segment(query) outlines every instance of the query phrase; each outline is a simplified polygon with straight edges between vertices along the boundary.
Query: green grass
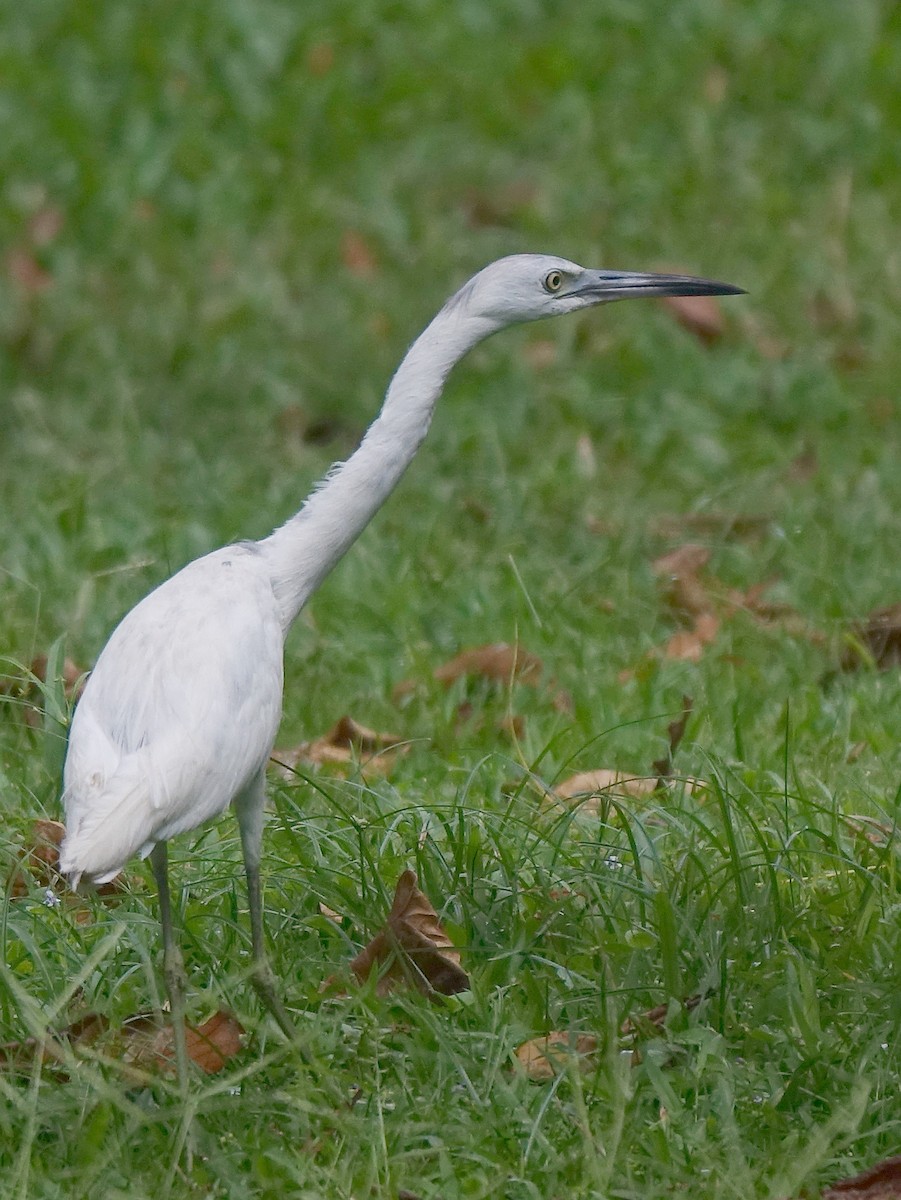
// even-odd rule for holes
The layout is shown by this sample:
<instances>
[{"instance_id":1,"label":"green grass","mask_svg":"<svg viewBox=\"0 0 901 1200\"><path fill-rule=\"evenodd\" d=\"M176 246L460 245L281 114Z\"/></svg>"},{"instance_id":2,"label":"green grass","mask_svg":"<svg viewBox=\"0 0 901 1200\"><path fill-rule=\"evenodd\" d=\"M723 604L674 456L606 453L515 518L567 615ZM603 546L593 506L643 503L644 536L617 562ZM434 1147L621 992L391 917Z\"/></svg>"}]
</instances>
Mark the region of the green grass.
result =
<instances>
[{"instance_id":1,"label":"green grass","mask_svg":"<svg viewBox=\"0 0 901 1200\"><path fill-rule=\"evenodd\" d=\"M38 293L5 276L0 291L1 654L10 677L64 635L67 654L89 666L121 613L185 561L231 538L264 536L364 429L404 348L454 286L497 254L542 249L601 266L686 269L736 281L751 294L728 303L728 334L708 351L655 306L635 304L506 334L480 348L454 376L428 441L397 495L309 607L289 640L283 746L320 733L344 712L416 741L388 781L275 781L266 844L268 931L309 1064L269 1029L247 984L248 934L236 828L229 816L171 848L195 1020L227 1005L252 1033L221 1075L194 1080L187 1113L174 1087L131 1088L118 1069L82 1063L68 1083L37 1067L25 1078L0 1073L0 1174L9 1197L337 1197L652 1197L791 1197L896 1152L901 1141L898 804L901 691L897 672L864 671L827 682L847 621L900 598L897 187L901 26L891 3L796 5L746 0L369 4L85 4L30 0L0 22L0 234L6 255L26 250L53 281ZM3 904L0 1040L17 1040L96 1008L116 1022L161 1002L158 926L149 870L133 866L129 894L84 925L33 895ZM736 617L697 665L647 656L673 632L649 562L682 539L659 534L661 519L708 512L766 517L755 537L703 534L716 575L739 589L775 576L772 594L828 636L825 646ZM412 865L464 953L473 992L444 1009L417 998L319 992L382 923L398 873ZM30 729L12 696L0 704L0 859L10 865L37 815L59 816L60 724ZM686 693L696 705L676 767L715 782L714 793L623 802L594 817L545 807L538 786L598 765L646 774ZM519 639L573 699L571 714L554 707L551 688L438 687L430 672L465 645ZM523 1040L559 1029L598 1034L602 1047L593 1070L530 1084L511 1065ZM632 1066L617 1030L625 1017L696 992L706 997L691 1014L678 1008ZM341 241L350 230L365 238L376 263L371 275L350 271ZM886 846L855 835L844 815L872 816L892 830ZM34 218L51 207L64 219L57 237L35 246ZM324 446L297 436L298 413L334 429ZM785 345L780 359L764 355L750 323ZM497 729L509 709L525 721L518 744ZM791 463L812 449L819 470L801 479ZM594 447L595 474L580 469L579 439ZM346 915L341 929L319 914L319 901ZM178 1154L190 1116L193 1165ZM554 362L541 367L533 348L549 339ZM467 697L476 717L459 727L455 709ZM411 677L418 686L400 702L393 686Z\"/></svg>"}]
</instances>

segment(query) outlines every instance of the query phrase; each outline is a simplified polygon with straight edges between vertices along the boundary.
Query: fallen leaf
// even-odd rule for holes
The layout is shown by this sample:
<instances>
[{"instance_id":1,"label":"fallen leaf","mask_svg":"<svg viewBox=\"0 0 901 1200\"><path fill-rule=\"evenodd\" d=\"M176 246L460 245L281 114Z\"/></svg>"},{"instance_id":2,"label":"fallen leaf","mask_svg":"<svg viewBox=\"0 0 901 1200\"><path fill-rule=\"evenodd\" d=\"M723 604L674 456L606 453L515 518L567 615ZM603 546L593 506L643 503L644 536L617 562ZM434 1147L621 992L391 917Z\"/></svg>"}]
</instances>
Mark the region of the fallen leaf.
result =
<instances>
[{"instance_id":1,"label":"fallen leaf","mask_svg":"<svg viewBox=\"0 0 901 1200\"><path fill-rule=\"evenodd\" d=\"M475 706L469 700L464 700L457 706L455 724L456 731L460 732L465 728L483 730L486 726L516 741L521 741L525 734L525 721L521 715L508 713L498 720L493 716L478 712Z\"/></svg>"},{"instance_id":2,"label":"fallen leaf","mask_svg":"<svg viewBox=\"0 0 901 1200\"><path fill-rule=\"evenodd\" d=\"M52 286L54 281L52 275L44 268L40 264L30 250L20 248L11 249L7 256L7 270L10 278L26 292L33 294L39 294L45 292Z\"/></svg>"},{"instance_id":3,"label":"fallen leaf","mask_svg":"<svg viewBox=\"0 0 901 1200\"><path fill-rule=\"evenodd\" d=\"M111 1029L107 1017L97 1013L89 1013L58 1032L49 1031L45 1039L32 1038L0 1045L0 1067L20 1072L28 1069L39 1052L44 1063L54 1064L61 1069L63 1079L68 1078L67 1065L73 1056L95 1058L121 1066L134 1082L144 1082L148 1073L164 1072L170 1074L174 1072L174 1034L171 1024L161 1024L153 1014L137 1014L117 1029ZM219 1011L200 1026L185 1028L188 1057L206 1073L216 1073L242 1049L243 1028L230 1013Z\"/></svg>"},{"instance_id":4,"label":"fallen leaf","mask_svg":"<svg viewBox=\"0 0 901 1200\"><path fill-rule=\"evenodd\" d=\"M554 787L552 795L563 800L582 798L598 797L606 791L632 798L640 798L652 794L658 786L658 778L638 776L616 770L602 768L580 772L573 775ZM596 811L597 804L585 811Z\"/></svg>"},{"instance_id":5,"label":"fallen leaf","mask_svg":"<svg viewBox=\"0 0 901 1200\"><path fill-rule=\"evenodd\" d=\"M853 295L847 287L831 287L829 291L818 291L812 298L807 307L807 312L810 323L822 331L831 334L839 333L855 325L858 316L857 305Z\"/></svg>"},{"instance_id":6,"label":"fallen leaf","mask_svg":"<svg viewBox=\"0 0 901 1200\"><path fill-rule=\"evenodd\" d=\"M819 463L816 451L812 446L807 446L790 462L788 470L789 478L797 482L806 482L815 477L819 470Z\"/></svg>"},{"instance_id":7,"label":"fallen leaf","mask_svg":"<svg viewBox=\"0 0 901 1200\"><path fill-rule=\"evenodd\" d=\"M76 920L79 911L83 910L86 920L90 913L82 898L68 890L68 886L59 873L59 848L65 836L65 826L62 822L46 819L36 819L32 824L30 836L26 844L20 851L10 873L7 885L9 897L16 899L24 898L35 887L61 890L66 905L76 911ZM100 896L111 896L120 893L124 886L122 876L118 877L94 889Z\"/></svg>"},{"instance_id":8,"label":"fallen leaf","mask_svg":"<svg viewBox=\"0 0 901 1200\"><path fill-rule=\"evenodd\" d=\"M599 813L605 796L616 796L637 800L653 795L660 787L668 783L692 794L702 793L710 786L706 781L690 776L661 780L660 776L652 777L633 774L623 771L601 768L577 773L555 786L548 794L551 799L564 802L573 801L577 803L580 813L591 816Z\"/></svg>"},{"instance_id":9,"label":"fallen leaf","mask_svg":"<svg viewBox=\"0 0 901 1200\"><path fill-rule=\"evenodd\" d=\"M710 346L720 340L725 331L725 322L721 308L716 298L712 296L666 296L661 299L661 303L674 316L678 323L704 344Z\"/></svg>"},{"instance_id":10,"label":"fallen leaf","mask_svg":"<svg viewBox=\"0 0 901 1200\"><path fill-rule=\"evenodd\" d=\"M58 883L60 878L58 870L59 848L65 835L65 827L60 821L39 819L33 823L29 842L20 852L11 872L8 887L9 894L14 898L20 898L28 893L29 887L25 878L25 872L31 875L35 883L43 887L48 887Z\"/></svg>"},{"instance_id":11,"label":"fallen leaf","mask_svg":"<svg viewBox=\"0 0 901 1200\"><path fill-rule=\"evenodd\" d=\"M873 611L866 620L852 629L848 644L841 657L840 666L841 670L853 670L870 663L882 670L901 665L901 603Z\"/></svg>"},{"instance_id":12,"label":"fallen leaf","mask_svg":"<svg viewBox=\"0 0 901 1200\"><path fill-rule=\"evenodd\" d=\"M523 356L528 365L535 371L544 371L555 365L558 355L558 347L556 342L548 338L533 338L526 342L523 348Z\"/></svg>"},{"instance_id":13,"label":"fallen leaf","mask_svg":"<svg viewBox=\"0 0 901 1200\"><path fill-rule=\"evenodd\" d=\"M717 64L709 68L704 77L703 84L703 92L706 102L711 105L720 105L726 97L730 80L730 76L725 68Z\"/></svg>"},{"instance_id":14,"label":"fallen leaf","mask_svg":"<svg viewBox=\"0 0 901 1200\"><path fill-rule=\"evenodd\" d=\"M86 672L81 668L70 658L66 657L63 663L61 678L64 686L64 694L69 699L78 699L83 689ZM30 668L32 675L41 682L46 682L48 660L46 655L42 653L37 655L32 661Z\"/></svg>"},{"instance_id":15,"label":"fallen leaf","mask_svg":"<svg viewBox=\"0 0 901 1200\"><path fill-rule=\"evenodd\" d=\"M594 1034L573 1034L562 1031L554 1031L544 1036L532 1039L520 1045L516 1051L516 1061L528 1079L534 1082L547 1082L565 1070L570 1063L574 1063L580 1072L586 1073L595 1070L598 1039Z\"/></svg>"},{"instance_id":16,"label":"fallen leaf","mask_svg":"<svg viewBox=\"0 0 901 1200\"><path fill-rule=\"evenodd\" d=\"M243 1048L242 1038L245 1032L242 1026L232 1014L220 1010L198 1027L187 1027L187 1046L189 1057L205 1072L209 1074L216 1073L224 1067L229 1059L240 1053Z\"/></svg>"},{"instance_id":17,"label":"fallen leaf","mask_svg":"<svg viewBox=\"0 0 901 1200\"><path fill-rule=\"evenodd\" d=\"M710 552L706 547L692 543L687 543L653 560L652 568L664 584L664 598L671 611L681 619L694 618L701 614L712 612L713 602L706 583L699 578L699 573L709 562Z\"/></svg>"},{"instance_id":18,"label":"fallen leaf","mask_svg":"<svg viewBox=\"0 0 901 1200\"><path fill-rule=\"evenodd\" d=\"M518 222L521 212L533 205L538 195L538 187L529 180L515 179L492 191L472 188L467 192L463 206L468 223L475 228L512 225Z\"/></svg>"},{"instance_id":19,"label":"fallen leaf","mask_svg":"<svg viewBox=\"0 0 901 1200\"><path fill-rule=\"evenodd\" d=\"M655 536L668 539L675 539L688 531L720 540L754 538L766 532L773 522L772 518L764 514L751 514L706 511L698 513L665 514L658 517L651 523L651 531Z\"/></svg>"},{"instance_id":20,"label":"fallen leaf","mask_svg":"<svg viewBox=\"0 0 901 1200\"><path fill-rule=\"evenodd\" d=\"M789 357L791 350L790 344L783 338L773 332L771 327L745 306L738 318L743 333L754 346L762 357L770 361L782 361Z\"/></svg>"},{"instance_id":21,"label":"fallen leaf","mask_svg":"<svg viewBox=\"0 0 901 1200\"><path fill-rule=\"evenodd\" d=\"M315 77L321 77L325 75L332 69L335 59L334 47L330 43L320 42L311 46L307 53L306 63L308 71Z\"/></svg>"},{"instance_id":22,"label":"fallen leaf","mask_svg":"<svg viewBox=\"0 0 901 1200\"><path fill-rule=\"evenodd\" d=\"M667 729L669 742L667 755L663 758L654 762L652 766L658 776L658 783L662 786L664 782L673 776L673 759L683 738L689 717L693 707L693 700L690 696L682 695L682 712L680 717L668 725Z\"/></svg>"},{"instance_id":23,"label":"fallen leaf","mask_svg":"<svg viewBox=\"0 0 901 1200\"><path fill-rule=\"evenodd\" d=\"M354 230L346 230L343 234L341 240L341 255L344 265L351 274L359 278L366 279L372 278L378 272L378 264L375 254L363 235Z\"/></svg>"},{"instance_id":24,"label":"fallen leaf","mask_svg":"<svg viewBox=\"0 0 901 1200\"><path fill-rule=\"evenodd\" d=\"M366 981L374 970L383 968L376 990L379 995L385 995L402 984L412 984L425 995L451 995L470 989L469 978L460 965L460 954L444 931L430 902L418 887L416 873L406 869L399 878L391 910L384 928L351 962L350 967L359 982Z\"/></svg>"},{"instance_id":25,"label":"fallen leaf","mask_svg":"<svg viewBox=\"0 0 901 1200\"><path fill-rule=\"evenodd\" d=\"M597 461L593 441L590 435L582 432L576 440L576 471L583 479L593 479L597 473Z\"/></svg>"},{"instance_id":26,"label":"fallen leaf","mask_svg":"<svg viewBox=\"0 0 901 1200\"><path fill-rule=\"evenodd\" d=\"M855 1176L842 1180L828 1188L822 1194L822 1200L897 1200L901 1195L901 1154L890 1158Z\"/></svg>"},{"instance_id":27,"label":"fallen leaf","mask_svg":"<svg viewBox=\"0 0 901 1200\"><path fill-rule=\"evenodd\" d=\"M709 563L710 551L704 546L693 543L686 543L652 560L652 567L657 575L667 578L677 578L689 575L695 575Z\"/></svg>"},{"instance_id":28,"label":"fallen leaf","mask_svg":"<svg viewBox=\"0 0 901 1200\"><path fill-rule=\"evenodd\" d=\"M664 658L675 661L700 661L705 648L715 640L719 630L719 619L711 612L702 612L697 617L691 630L679 630L672 636L663 649Z\"/></svg>"},{"instance_id":29,"label":"fallen leaf","mask_svg":"<svg viewBox=\"0 0 901 1200\"><path fill-rule=\"evenodd\" d=\"M33 246L44 247L56 240L64 225L64 214L60 208L51 204L47 204L40 208L29 218L27 226L28 236Z\"/></svg>"},{"instance_id":30,"label":"fallen leaf","mask_svg":"<svg viewBox=\"0 0 901 1200\"><path fill-rule=\"evenodd\" d=\"M390 770L398 757L408 751L410 745L399 735L371 730L345 715L324 735L291 749L273 751L272 760L283 777L291 779L300 763L344 767L356 761L362 773L383 774Z\"/></svg>"},{"instance_id":31,"label":"fallen leaf","mask_svg":"<svg viewBox=\"0 0 901 1200\"><path fill-rule=\"evenodd\" d=\"M670 1010L670 1003L665 1003L657 1006L635 1017L626 1018L620 1028L620 1033L624 1036L632 1036L657 1032L663 1028L667 1016ZM690 1012L697 1008L703 998L701 994L696 994L683 1000L680 1005L686 1012Z\"/></svg>"},{"instance_id":32,"label":"fallen leaf","mask_svg":"<svg viewBox=\"0 0 901 1200\"><path fill-rule=\"evenodd\" d=\"M48 660L46 654L39 654L33 659L27 672L23 671L21 675L7 676L0 683L0 694L12 696L22 703L21 711L26 723L33 727L39 727L42 719L42 701L40 684L46 682L46 676ZM71 701L77 701L81 694L86 673L68 657L63 662L61 679L65 697Z\"/></svg>"},{"instance_id":33,"label":"fallen leaf","mask_svg":"<svg viewBox=\"0 0 901 1200\"><path fill-rule=\"evenodd\" d=\"M849 814L841 816L844 822L851 831L862 837L871 844L881 848L887 846L897 832L897 827L888 824L863 814Z\"/></svg>"},{"instance_id":34,"label":"fallen leaf","mask_svg":"<svg viewBox=\"0 0 901 1200\"><path fill-rule=\"evenodd\" d=\"M543 669L541 660L518 645L498 643L464 650L456 657L435 669L433 676L439 682L449 685L461 677L475 675L504 684L514 681L535 685Z\"/></svg>"}]
</instances>

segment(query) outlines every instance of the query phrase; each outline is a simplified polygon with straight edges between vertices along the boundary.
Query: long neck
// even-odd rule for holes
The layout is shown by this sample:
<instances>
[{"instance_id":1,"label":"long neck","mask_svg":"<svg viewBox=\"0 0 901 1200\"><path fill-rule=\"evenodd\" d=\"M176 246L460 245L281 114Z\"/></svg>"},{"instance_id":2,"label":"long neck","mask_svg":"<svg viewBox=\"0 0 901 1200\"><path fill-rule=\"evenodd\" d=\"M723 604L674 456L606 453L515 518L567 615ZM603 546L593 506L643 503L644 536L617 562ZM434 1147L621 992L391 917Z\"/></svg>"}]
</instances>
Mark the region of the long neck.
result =
<instances>
[{"instance_id":1,"label":"long neck","mask_svg":"<svg viewBox=\"0 0 901 1200\"><path fill-rule=\"evenodd\" d=\"M344 463L336 464L306 500L299 512L257 545L268 559L274 591L281 610L283 627L287 630L313 592L350 547L398 483L428 431L434 409L450 370L471 348L498 328L493 322L466 315L465 308L450 301L409 349L391 382L382 409L354 454Z\"/></svg>"}]
</instances>

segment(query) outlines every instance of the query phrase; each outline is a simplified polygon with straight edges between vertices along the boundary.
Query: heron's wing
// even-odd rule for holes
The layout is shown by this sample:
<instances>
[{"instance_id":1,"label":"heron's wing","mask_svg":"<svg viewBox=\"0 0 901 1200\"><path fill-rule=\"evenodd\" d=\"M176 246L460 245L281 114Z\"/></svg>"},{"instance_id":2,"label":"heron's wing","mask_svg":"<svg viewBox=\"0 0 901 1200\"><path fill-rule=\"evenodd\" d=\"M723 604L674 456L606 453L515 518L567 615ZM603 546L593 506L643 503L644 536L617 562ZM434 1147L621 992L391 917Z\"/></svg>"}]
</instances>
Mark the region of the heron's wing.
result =
<instances>
[{"instance_id":1,"label":"heron's wing","mask_svg":"<svg viewBox=\"0 0 901 1200\"><path fill-rule=\"evenodd\" d=\"M263 769L277 731L282 695L282 633L271 588L252 551L232 546L189 565L137 605L120 624L100 656L73 718L64 776L67 835L60 862L65 871L95 878L114 875L134 853L147 853L154 843L197 825L221 811Z\"/></svg>"}]
</instances>

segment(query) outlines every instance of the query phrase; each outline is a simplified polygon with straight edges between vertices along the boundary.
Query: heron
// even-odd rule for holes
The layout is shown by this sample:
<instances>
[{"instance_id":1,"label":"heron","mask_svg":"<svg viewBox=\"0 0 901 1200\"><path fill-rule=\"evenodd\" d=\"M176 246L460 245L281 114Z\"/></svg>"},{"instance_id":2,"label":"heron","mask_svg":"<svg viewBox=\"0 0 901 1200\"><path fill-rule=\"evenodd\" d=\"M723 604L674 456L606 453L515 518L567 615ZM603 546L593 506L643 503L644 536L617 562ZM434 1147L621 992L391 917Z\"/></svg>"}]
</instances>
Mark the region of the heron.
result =
<instances>
[{"instance_id":1,"label":"heron","mask_svg":"<svg viewBox=\"0 0 901 1200\"><path fill-rule=\"evenodd\" d=\"M604 303L638 297L730 295L743 290L729 284L691 276L590 269L556 256L522 253L491 262L451 297L408 350L390 383L381 410L352 456L333 466L294 515L262 540L231 543L189 563L137 603L118 624L96 661L71 720L63 777L66 830L59 865L74 889L82 879L98 886L113 879L133 857L150 858L159 898L164 976L169 999L177 1070L183 1086L189 1074L185 1027L185 968L173 925L167 841L221 814L231 803L236 814L246 875L251 939L251 983L288 1040L296 1036L266 952L260 873L267 765L282 715L284 641L300 611L394 490L424 439L450 370L476 345L507 326L575 312Z\"/></svg>"}]
</instances>

